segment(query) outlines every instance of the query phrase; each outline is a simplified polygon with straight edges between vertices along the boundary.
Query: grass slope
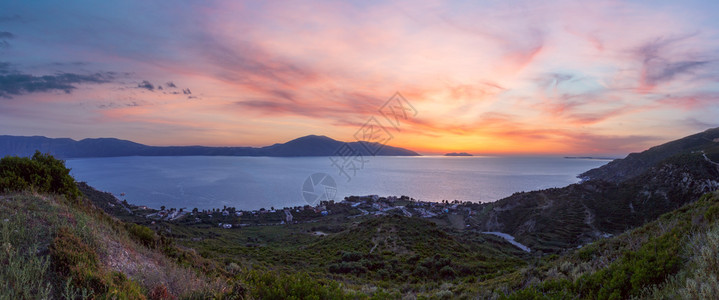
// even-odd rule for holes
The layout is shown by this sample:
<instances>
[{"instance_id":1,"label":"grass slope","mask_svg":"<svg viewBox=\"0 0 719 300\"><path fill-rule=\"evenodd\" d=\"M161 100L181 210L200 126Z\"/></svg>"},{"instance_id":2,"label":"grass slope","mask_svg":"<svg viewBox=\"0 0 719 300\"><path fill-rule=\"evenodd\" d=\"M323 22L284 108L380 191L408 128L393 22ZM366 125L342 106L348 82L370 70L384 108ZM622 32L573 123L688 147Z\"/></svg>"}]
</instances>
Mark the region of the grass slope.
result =
<instances>
[{"instance_id":1,"label":"grass slope","mask_svg":"<svg viewBox=\"0 0 719 300\"><path fill-rule=\"evenodd\" d=\"M485 283L503 297L511 299L559 299L570 298L593 299L625 299L631 297L670 299L713 299L719 290L716 279L719 273L719 191L702 196L698 201L688 204L653 221L615 237L598 241L562 256L551 256L533 266Z\"/></svg>"},{"instance_id":2,"label":"grass slope","mask_svg":"<svg viewBox=\"0 0 719 300\"><path fill-rule=\"evenodd\" d=\"M189 295L198 292L209 292L223 288L223 283L197 272L192 268L179 266L174 260L155 250L142 245L137 237L127 230L127 226L90 205L71 205L64 197L26 192L3 194L0 198L1 246L0 261L8 267L0 268L0 278L4 279L0 288L0 299L13 299L86 298L124 298L141 299L155 290L165 291L169 295ZM151 231L150 239L156 237Z\"/></svg>"}]
</instances>

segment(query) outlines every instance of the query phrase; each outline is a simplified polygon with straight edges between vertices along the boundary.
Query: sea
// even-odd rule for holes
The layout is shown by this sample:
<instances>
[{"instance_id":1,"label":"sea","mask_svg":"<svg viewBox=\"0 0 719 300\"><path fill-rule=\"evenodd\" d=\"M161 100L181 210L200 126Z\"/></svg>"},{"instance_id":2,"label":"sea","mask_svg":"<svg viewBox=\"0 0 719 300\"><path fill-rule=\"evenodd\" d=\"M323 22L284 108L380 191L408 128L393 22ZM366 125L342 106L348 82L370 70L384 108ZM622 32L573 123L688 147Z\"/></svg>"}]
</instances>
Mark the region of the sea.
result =
<instances>
[{"instance_id":1,"label":"sea","mask_svg":"<svg viewBox=\"0 0 719 300\"><path fill-rule=\"evenodd\" d=\"M108 192L132 204L158 208L162 206L189 209L207 209L229 207L245 210L251 210L313 205L319 200L341 200L350 195L408 196L418 200L438 202L445 200L453 201L492 202L519 192L559 187L579 182L577 174L609 163L609 159L571 159L560 157L477 156L467 157L424 156L414 157L366 157L350 163L337 157L234 157L214 156L132 157L68 159L66 163L76 180L85 182L99 190Z\"/></svg>"}]
</instances>

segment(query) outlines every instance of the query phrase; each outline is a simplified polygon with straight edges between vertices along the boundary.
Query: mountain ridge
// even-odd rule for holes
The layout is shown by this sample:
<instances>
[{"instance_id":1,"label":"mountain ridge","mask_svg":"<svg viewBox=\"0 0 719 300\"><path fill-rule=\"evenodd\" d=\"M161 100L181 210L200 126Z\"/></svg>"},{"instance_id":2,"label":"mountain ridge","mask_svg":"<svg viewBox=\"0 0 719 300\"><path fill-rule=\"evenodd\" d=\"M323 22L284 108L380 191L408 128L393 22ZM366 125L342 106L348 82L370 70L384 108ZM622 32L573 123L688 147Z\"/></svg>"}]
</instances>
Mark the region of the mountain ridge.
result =
<instances>
[{"instance_id":1,"label":"mountain ridge","mask_svg":"<svg viewBox=\"0 0 719 300\"><path fill-rule=\"evenodd\" d=\"M22 136L0 135L0 157L11 155L29 157L37 150L43 153L49 153L61 158L117 157L122 156L260 156L283 157L318 156L329 156L340 155L339 151L343 145L348 145L353 155L372 156L420 156L416 152L403 148L357 141L353 142L342 142L325 136L315 135L308 135L285 142L262 147L220 147L198 146L150 146L131 141L114 138L89 138L78 140L67 138L50 138L42 136Z\"/></svg>"},{"instance_id":2,"label":"mountain ridge","mask_svg":"<svg viewBox=\"0 0 719 300\"><path fill-rule=\"evenodd\" d=\"M483 212L476 217L477 226L487 231L500 231L513 235L517 240L533 249L554 252L576 247L603 237L614 235L643 224L695 200L702 195L719 189L719 143L713 141L719 134L719 127L650 148L640 153L629 154L626 158L614 160L610 164L588 171L581 175L582 182L565 187L518 193L485 205Z\"/></svg>"},{"instance_id":3,"label":"mountain ridge","mask_svg":"<svg viewBox=\"0 0 719 300\"><path fill-rule=\"evenodd\" d=\"M640 153L631 153L626 157L622 159L617 159L601 167L590 170L579 175L578 177L584 180L595 179L599 179L612 182L619 182L639 175L650 168L653 165L665 159L680 153L690 151L706 151L707 155L714 156L715 161L719 160L719 132L719 127L717 128L711 128L699 133L693 134L680 139L674 140L660 145L654 146Z\"/></svg>"}]
</instances>

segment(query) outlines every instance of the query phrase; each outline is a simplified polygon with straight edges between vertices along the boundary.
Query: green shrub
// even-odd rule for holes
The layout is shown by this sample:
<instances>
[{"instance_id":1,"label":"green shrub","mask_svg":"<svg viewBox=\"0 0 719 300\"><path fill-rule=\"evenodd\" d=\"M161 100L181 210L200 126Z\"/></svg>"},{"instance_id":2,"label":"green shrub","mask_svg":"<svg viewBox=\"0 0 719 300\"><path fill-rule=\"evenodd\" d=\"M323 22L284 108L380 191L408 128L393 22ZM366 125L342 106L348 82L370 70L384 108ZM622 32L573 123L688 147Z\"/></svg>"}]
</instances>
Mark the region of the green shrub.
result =
<instances>
[{"instance_id":1,"label":"green shrub","mask_svg":"<svg viewBox=\"0 0 719 300\"><path fill-rule=\"evenodd\" d=\"M342 261L348 262L359 261L361 258L362 260L363 255L362 253L354 252L344 252L342 255Z\"/></svg>"},{"instance_id":2,"label":"green shrub","mask_svg":"<svg viewBox=\"0 0 719 300\"><path fill-rule=\"evenodd\" d=\"M156 238L155 232L151 229L145 226L136 224L127 224L126 226L131 237L140 243L148 247L154 247L157 239Z\"/></svg>"},{"instance_id":3,"label":"green shrub","mask_svg":"<svg viewBox=\"0 0 719 300\"><path fill-rule=\"evenodd\" d=\"M0 159L0 192L20 191L29 189L33 189L41 193L53 193L63 195L69 199L73 200L80 196L80 192L73 177L69 175L70 170L65 167L64 161L56 159L52 156L48 154L42 154L36 151L32 158L8 156Z\"/></svg>"},{"instance_id":4,"label":"green shrub","mask_svg":"<svg viewBox=\"0 0 719 300\"><path fill-rule=\"evenodd\" d=\"M455 274L455 272L453 268L449 265L447 265L443 267L440 270L440 275L445 278L454 278Z\"/></svg>"},{"instance_id":5,"label":"green shrub","mask_svg":"<svg viewBox=\"0 0 719 300\"><path fill-rule=\"evenodd\" d=\"M598 247L594 244L583 246L577 253L579 257L582 261L588 261L592 260L595 255L596 255L598 251Z\"/></svg>"}]
</instances>

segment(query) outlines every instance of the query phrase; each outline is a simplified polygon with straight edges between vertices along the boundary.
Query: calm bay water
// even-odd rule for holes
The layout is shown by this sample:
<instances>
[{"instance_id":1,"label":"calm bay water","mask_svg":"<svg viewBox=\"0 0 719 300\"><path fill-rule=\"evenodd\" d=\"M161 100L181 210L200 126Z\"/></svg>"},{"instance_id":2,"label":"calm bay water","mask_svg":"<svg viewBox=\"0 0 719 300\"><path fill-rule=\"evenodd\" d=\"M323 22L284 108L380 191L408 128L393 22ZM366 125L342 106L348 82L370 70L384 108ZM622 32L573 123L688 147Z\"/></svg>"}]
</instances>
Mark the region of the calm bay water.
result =
<instances>
[{"instance_id":1,"label":"calm bay water","mask_svg":"<svg viewBox=\"0 0 719 300\"><path fill-rule=\"evenodd\" d=\"M191 157L129 157L70 159L65 163L72 169L71 173L77 180L86 182L97 189L110 192L133 204L158 208L162 206L191 209L196 207L201 209L220 208L226 205L247 210L263 208L306 205L301 192L304 180L310 175L319 172L330 174L337 183L337 193L335 199L340 200L349 195L406 195L424 201L456 200L479 202L488 202L500 199L516 192L564 186L578 182L577 175L587 170L606 164L609 160L571 159L551 157L368 157L363 169L358 170L355 176L349 181L332 166L328 157L299 157L289 158L267 157L214 157L195 156Z\"/></svg>"}]
</instances>

